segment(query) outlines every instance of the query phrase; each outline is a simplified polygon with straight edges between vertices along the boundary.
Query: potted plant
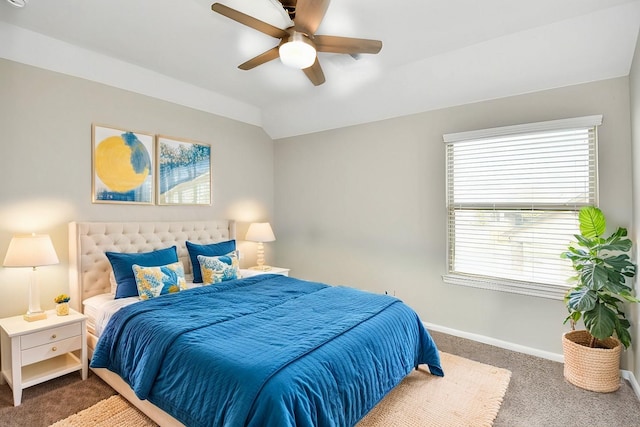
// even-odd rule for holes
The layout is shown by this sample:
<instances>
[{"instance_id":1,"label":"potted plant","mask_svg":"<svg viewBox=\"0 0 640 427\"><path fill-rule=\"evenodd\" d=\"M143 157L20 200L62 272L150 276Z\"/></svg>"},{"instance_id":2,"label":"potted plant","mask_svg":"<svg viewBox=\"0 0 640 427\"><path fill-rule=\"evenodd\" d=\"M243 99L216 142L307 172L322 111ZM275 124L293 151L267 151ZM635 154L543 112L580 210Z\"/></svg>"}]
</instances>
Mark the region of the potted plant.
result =
<instances>
[{"instance_id":1,"label":"potted plant","mask_svg":"<svg viewBox=\"0 0 640 427\"><path fill-rule=\"evenodd\" d=\"M54 302L56 303L56 313L58 316L62 316L70 314L69 313L69 305L70 297L65 294L61 294L54 298Z\"/></svg>"},{"instance_id":2,"label":"potted plant","mask_svg":"<svg viewBox=\"0 0 640 427\"><path fill-rule=\"evenodd\" d=\"M564 300L569 312L564 322L571 321L572 331L563 334L563 347L565 360L564 375L569 382L584 389L601 392L609 392L617 390L619 386L619 370L621 343L626 349L631 343L630 324L625 315L624 304L640 302L632 293L632 288L627 285L627 279L636 276L636 266L628 255L633 244L627 236L627 229L620 227L607 238L602 237L606 228L605 216L599 208L588 206L581 209L579 213L580 235L575 235L576 239L561 256L570 260L577 274L573 279L576 285L567 292ZM575 330L575 323L583 319L586 330Z\"/></svg>"}]
</instances>

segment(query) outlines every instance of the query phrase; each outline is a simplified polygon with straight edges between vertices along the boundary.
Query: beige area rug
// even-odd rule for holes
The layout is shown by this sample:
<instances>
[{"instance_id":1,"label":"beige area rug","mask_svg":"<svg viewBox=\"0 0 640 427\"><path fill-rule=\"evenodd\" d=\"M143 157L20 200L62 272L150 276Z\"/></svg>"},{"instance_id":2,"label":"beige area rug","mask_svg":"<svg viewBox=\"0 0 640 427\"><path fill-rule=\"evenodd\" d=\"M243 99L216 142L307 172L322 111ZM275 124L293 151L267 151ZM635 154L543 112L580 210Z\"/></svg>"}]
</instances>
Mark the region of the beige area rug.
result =
<instances>
[{"instance_id":1,"label":"beige area rug","mask_svg":"<svg viewBox=\"0 0 640 427\"><path fill-rule=\"evenodd\" d=\"M97 403L90 407L53 424L49 427L144 427L157 426L154 422L136 408L131 405L123 398L119 395L114 395Z\"/></svg>"},{"instance_id":2,"label":"beige area rug","mask_svg":"<svg viewBox=\"0 0 640 427\"><path fill-rule=\"evenodd\" d=\"M413 371L358 423L356 427L464 427L478 427L491 426L497 415L510 380L511 372L505 369L484 364L446 353L440 352L445 377L437 377L430 374L424 365Z\"/></svg>"},{"instance_id":3,"label":"beige area rug","mask_svg":"<svg viewBox=\"0 0 640 427\"><path fill-rule=\"evenodd\" d=\"M505 369L495 367L446 353L441 353L441 360L446 377L437 377L430 374L425 366L413 371L358 423L356 427L461 427L465 426L474 427L491 426L496 417L510 381L511 372ZM102 400L93 406L56 423L50 427L109 427L113 426L134 427L147 427L157 425L118 395Z\"/></svg>"}]
</instances>

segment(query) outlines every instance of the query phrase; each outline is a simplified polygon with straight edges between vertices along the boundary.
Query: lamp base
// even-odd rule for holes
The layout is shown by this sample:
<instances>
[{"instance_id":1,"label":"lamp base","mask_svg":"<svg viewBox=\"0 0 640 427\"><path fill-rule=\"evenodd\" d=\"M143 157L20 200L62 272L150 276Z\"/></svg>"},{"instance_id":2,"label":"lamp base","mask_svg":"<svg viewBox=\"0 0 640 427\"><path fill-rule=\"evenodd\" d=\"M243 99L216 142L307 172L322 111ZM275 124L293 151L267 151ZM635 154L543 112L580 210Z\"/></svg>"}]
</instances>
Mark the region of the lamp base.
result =
<instances>
[{"instance_id":1,"label":"lamp base","mask_svg":"<svg viewBox=\"0 0 640 427\"><path fill-rule=\"evenodd\" d=\"M31 313L27 313L23 316L25 320L30 322L33 321L43 320L47 318L47 314L43 311L41 312Z\"/></svg>"},{"instance_id":2,"label":"lamp base","mask_svg":"<svg viewBox=\"0 0 640 427\"><path fill-rule=\"evenodd\" d=\"M271 266L263 265L261 266L254 266L249 268L250 270L263 271L268 271L272 269L272 267Z\"/></svg>"}]
</instances>

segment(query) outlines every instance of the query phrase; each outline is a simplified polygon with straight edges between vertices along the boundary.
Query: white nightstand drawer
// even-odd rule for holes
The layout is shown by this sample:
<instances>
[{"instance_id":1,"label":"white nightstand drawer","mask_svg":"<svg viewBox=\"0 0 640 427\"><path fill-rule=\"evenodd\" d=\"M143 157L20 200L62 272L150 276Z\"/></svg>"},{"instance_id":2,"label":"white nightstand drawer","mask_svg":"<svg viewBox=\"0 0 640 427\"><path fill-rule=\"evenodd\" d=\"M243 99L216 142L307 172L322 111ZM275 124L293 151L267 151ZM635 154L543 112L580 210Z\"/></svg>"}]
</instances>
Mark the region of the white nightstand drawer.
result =
<instances>
[{"instance_id":1,"label":"white nightstand drawer","mask_svg":"<svg viewBox=\"0 0 640 427\"><path fill-rule=\"evenodd\" d=\"M64 354L72 351L81 349L82 345L81 335L69 338L28 349L22 351L22 366L24 366Z\"/></svg>"},{"instance_id":2,"label":"white nightstand drawer","mask_svg":"<svg viewBox=\"0 0 640 427\"><path fill-rule=\"evenodd\" d=\"M44 344L56 342L68 338L76 336L80 336L82 332L80 322L68 325L57 327L42 331L23 335L21 338L21 350L25 350L33 347L40 346Z\"/></svg>"}]
</instances>

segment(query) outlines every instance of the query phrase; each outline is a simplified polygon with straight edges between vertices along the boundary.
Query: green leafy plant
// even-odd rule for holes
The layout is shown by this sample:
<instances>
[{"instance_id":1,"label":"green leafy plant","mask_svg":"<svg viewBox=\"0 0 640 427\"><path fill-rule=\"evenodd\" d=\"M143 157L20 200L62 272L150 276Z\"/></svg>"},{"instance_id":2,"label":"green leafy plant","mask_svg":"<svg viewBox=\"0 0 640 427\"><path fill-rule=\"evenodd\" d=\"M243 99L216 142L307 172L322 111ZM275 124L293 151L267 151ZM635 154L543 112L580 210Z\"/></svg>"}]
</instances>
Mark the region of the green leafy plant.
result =
<instances>
[{"instance_id":1,"label":"green leafy plant","mask_svg":"<svg viewBox=\"0 0 640 427\"><path fill-rule=\"evenodd\" d=\"M608 238L602 237L606 228L606 218L599 208L588 206L581 209L579 213L579 223L581 235L575 235L577 242L572 243L561 256L571 261L577 274L573 279L577 284L568 291L564 301L570 313L564 322L571 321L572 329L582 317L586 328L591 335L590 346L595 348L599 341L613 336L613 332L627 349L631 343L630 324L625 315L624 302L636 303L640 301L632 295L633 289L626 284L626 279L634 277L636 273L636 266L631 260L628 254L632 246L631 240L627 238L627 229L620 227Z\"/></svg>"}]
</instances>

